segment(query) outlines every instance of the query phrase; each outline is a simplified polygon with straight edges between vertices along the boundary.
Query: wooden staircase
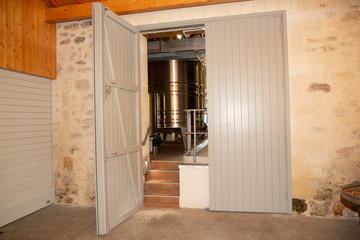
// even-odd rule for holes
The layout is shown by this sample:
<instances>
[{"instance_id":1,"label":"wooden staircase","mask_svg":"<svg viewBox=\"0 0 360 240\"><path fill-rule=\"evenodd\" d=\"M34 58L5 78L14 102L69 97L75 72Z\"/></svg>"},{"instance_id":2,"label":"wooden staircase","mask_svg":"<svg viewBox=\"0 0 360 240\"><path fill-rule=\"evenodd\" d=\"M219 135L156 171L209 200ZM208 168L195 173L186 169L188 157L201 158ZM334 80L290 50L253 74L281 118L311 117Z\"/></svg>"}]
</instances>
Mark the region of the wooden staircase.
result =
<instances>
[{"instance_id":1,"label":"wooden staircase","mask_svg":"<svg viewBox=\"0 0 360 240\"><path fill-rule=\"evenodd\" d=\"M151 170L149 170L145 183L144 192L144 206L148 207L169 208L179 208L179 164L182 162L172 161L151 161Z\"/></svg>"}]
</instances>

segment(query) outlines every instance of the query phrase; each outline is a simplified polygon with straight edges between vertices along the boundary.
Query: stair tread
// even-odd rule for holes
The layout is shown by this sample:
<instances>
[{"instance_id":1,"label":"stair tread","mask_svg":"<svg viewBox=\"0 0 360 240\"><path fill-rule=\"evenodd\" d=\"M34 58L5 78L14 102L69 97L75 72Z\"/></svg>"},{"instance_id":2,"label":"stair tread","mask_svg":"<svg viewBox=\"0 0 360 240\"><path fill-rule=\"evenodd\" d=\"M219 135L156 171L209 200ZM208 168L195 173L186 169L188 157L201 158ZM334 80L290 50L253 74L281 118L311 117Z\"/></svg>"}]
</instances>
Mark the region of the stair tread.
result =
<instances>
[{"instance_id":1,"label":"stair tread","mask_svg":"<svg viewBox=\"0 0 360 240\"><path fill-rule=\"evenodd\" d=\"M152 179L148 180L144 183L161 183L166 184L166 183L170 184L179 183L179 179L164 179L166 180L158 179Z\"/></svg>"},{"instance_id":2,"label":"stair tread","mask_svg":"<svg viewBox=\"0 0 360 240\"><path fill-rule=\"evenodd\" d=\"M151 162L169 162L174 163L172 162L181 163L184 161L180 160L182 161L178 160L173 160L175 161L169 160L151 160Z\"/></svg>"},{"instance_id":3,"label":"stair tread","mask_svg":"<svg viewBox=\"0 0 360 240\"><path fill-rule=\"evenodd\" d=\"M179 171L179 168L156 168L154 169L151 170L160 171Z\"/></svg>"},{"instance_id":4,"label":"stair tread","mask_svg":"<svg viewBox=\"0 0 360 240\"><path fill-rule=\"evenodd\" d=\"M177 197L178 199L179 195L180 194L172 193L165 192L163 193L148 193L144 194L144 198L145 196L148 197Z\"/></svg>"},{"instance_id":5,"label":"stair tread","mask_svg":"<svg viewBox=\"0 0 360 240\"><path fill-rule=\"evenodd\" d=\"M178 190L168 190L164 189L166 190L158 189L147 189L144 191L144 195L150 195L148 194L155 195L167 195L167 194L175 196L179 195L180 191Z\"/></svg>"},{"instance_id":6,"label":"stair tread","mask_svg":"<svg viewBox=\"0 0 360 240\"><path fill-rule=\"evenodd\" d=\"M147 170L150 172L179 172L179 169L150 169L152 170Z\"/></svg>"},{"instance_id":7,"label":"stair tread","mask_svg":"<svg viewBox=\"0 0 360 240\"><path fill-rule=\"evenodd\" d=\"M160 203L144 203L144 206L147 207L163 208L173 208L178 209L180 208L178 203L174 204Z\"/></svg>"}]
</instances>

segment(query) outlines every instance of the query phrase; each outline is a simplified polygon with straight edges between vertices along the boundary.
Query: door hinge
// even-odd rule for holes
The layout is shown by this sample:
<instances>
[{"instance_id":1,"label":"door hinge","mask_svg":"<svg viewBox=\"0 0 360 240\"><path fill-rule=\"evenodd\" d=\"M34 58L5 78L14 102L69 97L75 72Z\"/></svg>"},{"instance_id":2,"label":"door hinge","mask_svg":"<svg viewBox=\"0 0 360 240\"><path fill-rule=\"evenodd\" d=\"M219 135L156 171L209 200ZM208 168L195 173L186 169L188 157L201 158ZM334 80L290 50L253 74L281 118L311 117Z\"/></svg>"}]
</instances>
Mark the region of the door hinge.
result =
<instances>
[{"instance_id":1,"label":"door hinge","mask_svg":"<svg viewBox=\"0 0 360 240\"><path fill-rule=\"evenodd\" d=\"M111 87L107 86L106 85L104 96L104 100L106 100L109 94L110 96L111 93Z\"/></svg>"}]
</instances>

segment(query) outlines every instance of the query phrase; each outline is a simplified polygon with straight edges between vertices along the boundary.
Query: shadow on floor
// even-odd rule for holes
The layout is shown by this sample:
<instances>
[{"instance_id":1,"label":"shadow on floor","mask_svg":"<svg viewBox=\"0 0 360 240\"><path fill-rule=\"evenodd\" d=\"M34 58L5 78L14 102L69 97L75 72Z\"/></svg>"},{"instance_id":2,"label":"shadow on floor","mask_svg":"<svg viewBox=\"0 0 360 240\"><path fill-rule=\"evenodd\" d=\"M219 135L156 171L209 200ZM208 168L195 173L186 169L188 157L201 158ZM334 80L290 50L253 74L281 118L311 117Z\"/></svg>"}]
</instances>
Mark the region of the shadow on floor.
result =
<instances>
[{"instance_id":1,"label":"shadow on floor","mask_svg":"<svg viewBox=\"0 0 360 240\"><path fill-rule=\"evenodd\" d=\"M96 216L95 207L82 207L71 205L65 205L55 204L47 207L0 228L1 233L0 235L0 239L10 239L16 240L29 239L39 240L62 239L72 239L88 228L96 222Z\"/></svg>"},{"instance_id":2,"label":"shadow on floor","mask_svg":"<svg viewBox=\"0 0 360 240\"><path fill-rule=\"evenodd\" d=\"M212 212L196 209L166 209L144 208L133 216L114 229L107 236L96 236L95 207L78 207L63 205L52 205L19 220L0 228L0 239L13 239L17 240L28 239L56 239L73 240L110 239L169 239L174 240L187 239L234 239L265 240L269 239L318 240L346 239L351 240L360 239L360 227L358 223L358 218L327 218L269 214L259 214L224 212Z\"/></svg>"}]
</instances>

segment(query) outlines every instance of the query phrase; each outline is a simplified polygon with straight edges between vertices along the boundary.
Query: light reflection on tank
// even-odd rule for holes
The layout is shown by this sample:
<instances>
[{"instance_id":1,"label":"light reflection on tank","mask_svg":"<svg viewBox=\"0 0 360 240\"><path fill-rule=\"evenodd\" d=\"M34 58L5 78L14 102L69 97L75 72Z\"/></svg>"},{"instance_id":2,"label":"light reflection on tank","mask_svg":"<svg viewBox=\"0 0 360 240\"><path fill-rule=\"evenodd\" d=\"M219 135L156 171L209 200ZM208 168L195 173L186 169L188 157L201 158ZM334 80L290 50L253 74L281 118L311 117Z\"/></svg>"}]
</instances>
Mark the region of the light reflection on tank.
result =
<instances>
[{"instance_id":1,"label":"light reflection on tank","mask_svg":"<svg viewBox=\"0 0 360 240\"><path fill-rule=\"evenodd\" d=\"M168 128L186 128L186 114L183 109L198 109L206 108L206 83L205 68L200 62L192 60L169 60L167 61L150 61L148 66L149 68L149 93L150 121L152 134L157 133L159 129ZM197 117L197 125L201 128L205 123L204 115L200 112Z\"/></svg>"}]
</instances>

